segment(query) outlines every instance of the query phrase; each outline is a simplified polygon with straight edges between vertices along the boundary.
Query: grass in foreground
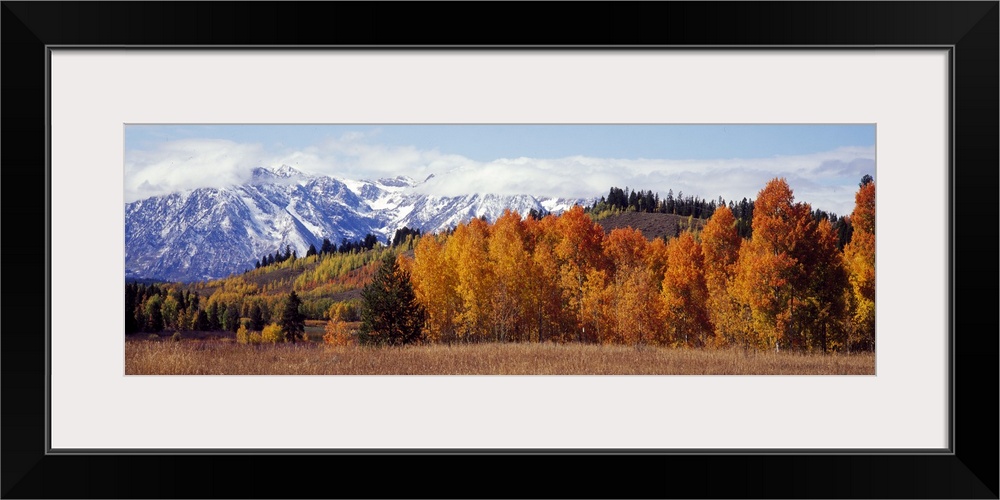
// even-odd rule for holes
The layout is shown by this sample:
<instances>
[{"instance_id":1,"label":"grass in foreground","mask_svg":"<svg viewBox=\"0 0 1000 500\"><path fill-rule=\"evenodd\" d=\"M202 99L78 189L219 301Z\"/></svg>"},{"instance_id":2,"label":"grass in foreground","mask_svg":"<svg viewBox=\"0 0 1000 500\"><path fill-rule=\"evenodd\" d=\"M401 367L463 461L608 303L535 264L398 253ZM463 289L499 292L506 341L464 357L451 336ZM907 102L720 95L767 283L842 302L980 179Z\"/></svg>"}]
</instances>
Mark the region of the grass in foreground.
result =
<instances>
[{"instance_id":1,"label":"grass in foreground","mask_svg":"<svg viewBox=\"0 0 1000 500\"><path fill-rule=\"evenodd\" d=\"M128 339L125 344L125 374L162 375L468 375L842 375L875 375L875 355L871 353L829 355L744 351L740 349L714 350L568 344L499 344L410 346L397 348L333 347L321 344L307 343L247 346L235 343L231 339L211 340L187 340L179 342Z\"/></svg>"}]
</instances>

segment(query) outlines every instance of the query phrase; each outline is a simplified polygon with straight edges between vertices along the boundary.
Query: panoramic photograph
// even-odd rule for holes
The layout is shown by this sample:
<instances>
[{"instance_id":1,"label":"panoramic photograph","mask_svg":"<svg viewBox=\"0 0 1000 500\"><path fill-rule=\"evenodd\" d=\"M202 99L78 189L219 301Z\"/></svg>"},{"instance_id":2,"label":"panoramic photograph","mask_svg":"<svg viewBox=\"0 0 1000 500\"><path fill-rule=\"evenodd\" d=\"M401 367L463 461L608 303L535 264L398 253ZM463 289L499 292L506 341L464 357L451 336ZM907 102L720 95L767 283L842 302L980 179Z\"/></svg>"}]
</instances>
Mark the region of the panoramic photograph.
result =
<instances>
[{"instance_id":1,"label":"panoramic photograph","mask_svg":"<svg viewBox=\"0 0 1000 500\"><path fill-rule=\"evenodd\" d=\"M844 125L284 125L127 124L124 128L125 275L124 347L125 375L874 375L876 363L875 298L876 127L872 124Z\"/></svg>"}]
</instances>

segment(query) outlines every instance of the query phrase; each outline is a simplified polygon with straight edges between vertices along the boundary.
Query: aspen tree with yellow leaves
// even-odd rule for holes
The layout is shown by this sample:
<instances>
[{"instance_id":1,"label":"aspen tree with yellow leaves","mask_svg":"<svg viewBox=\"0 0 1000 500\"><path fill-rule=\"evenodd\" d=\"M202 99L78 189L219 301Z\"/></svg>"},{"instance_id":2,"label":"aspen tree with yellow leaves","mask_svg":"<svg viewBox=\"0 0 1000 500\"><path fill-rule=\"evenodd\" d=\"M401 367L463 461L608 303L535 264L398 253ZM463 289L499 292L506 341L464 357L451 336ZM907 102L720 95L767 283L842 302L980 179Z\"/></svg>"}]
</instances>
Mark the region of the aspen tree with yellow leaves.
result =
<instances>
[{"instance_id":1,"label":"aspen tree with yellow leaves","mask_svg":"<svg viewBox=\"0 0 1000 500\"><path fill-rule=\"evenodd\" d=\"M866 350L874 350L875 343L875 184L868 176L862 183L856 195L856 206L850 217L853 230L851 240L844 248L844 258L848 269L851 289L852 305L849 346Z\"/></svg>"},{"instance_id":2,"label":"aspen tree with yellow leaves","mask_svg":"<svg viewBox=\"0 0 1000 500\"><path fill-rule=\"evenodd\" d=\"M464 341L487 341L487 334L490 330L489 319L491 315L491 294L494 280L493 271L488 261L488 246L489 224L475 217L467 224L459 224L449 239L446 252L448 260L455 268L457 276L455 290L461 305L455 319L457 326L456 334Z\"/></svg>"},{"instance_id":3,"label":"aspen tree with yellow leaves","mask_svg":"<svg viewBox=\"0 0 1000 500\"><path fill-rule=\"evenodd\" d=\"M435 237L430 235L420 238L414 251L414 260L411 265L411 277L417 299L425 308L427 315L425 334L431 342L454 342L457 338L455 321L461 306L461 301L457 293L457 268L448 260L444 244Z\"/></svg>"},{"instance_id":4,"label":"aspen tree with yellow leaves","mask_svg":"<svg viewBox=\"0 0 1000 500\"><path fill-rule=\"evenodd\" d=\"M516 211L505 210L503 214L491 227L487 248L488 263L493 271L493 280L491 298L489 323L492 328L492 339L503 342L527 340L527 309L530 298L528 287L528 279L531 275L532 261L525 244L526 236L521 217Z\"/></svg>"}]
</instances>

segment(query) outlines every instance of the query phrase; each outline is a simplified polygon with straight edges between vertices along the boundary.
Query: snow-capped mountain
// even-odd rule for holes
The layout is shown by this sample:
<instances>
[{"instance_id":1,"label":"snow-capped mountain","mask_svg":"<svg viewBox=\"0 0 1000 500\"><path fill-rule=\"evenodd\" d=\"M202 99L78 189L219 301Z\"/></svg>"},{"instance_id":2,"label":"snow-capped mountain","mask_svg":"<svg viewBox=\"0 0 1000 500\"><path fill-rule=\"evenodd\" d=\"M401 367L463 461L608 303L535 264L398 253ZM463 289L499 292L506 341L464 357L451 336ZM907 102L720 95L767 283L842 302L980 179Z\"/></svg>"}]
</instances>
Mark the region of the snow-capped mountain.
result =
<instances>
[{"instance_id":1,"label":"snow-capped mountain","mask_svg":"<svg viewBox=\"0 0 1000 500\"><path fill-rule=\"evenodd\" d=\"M446 197L418 193L415 189L421 182L402 176L374 181L339 180L333 177L308 175L286 165L274 169L256 168L247 184L225 188L204 188L127 203L125 209L126 277L192 281L218 278L253 267L258 258L289 246L303 257L311 243L318 249L325 237L336 244L345 239L355 242L371 232L385 242L404 226L427 233L445 230L474 217L498 218L507 208L525 215L532 209L542 212L560 213L576 204L591 204L595 200L535 197L531 195L474 194Z\"/></svg>"}]
</instances>

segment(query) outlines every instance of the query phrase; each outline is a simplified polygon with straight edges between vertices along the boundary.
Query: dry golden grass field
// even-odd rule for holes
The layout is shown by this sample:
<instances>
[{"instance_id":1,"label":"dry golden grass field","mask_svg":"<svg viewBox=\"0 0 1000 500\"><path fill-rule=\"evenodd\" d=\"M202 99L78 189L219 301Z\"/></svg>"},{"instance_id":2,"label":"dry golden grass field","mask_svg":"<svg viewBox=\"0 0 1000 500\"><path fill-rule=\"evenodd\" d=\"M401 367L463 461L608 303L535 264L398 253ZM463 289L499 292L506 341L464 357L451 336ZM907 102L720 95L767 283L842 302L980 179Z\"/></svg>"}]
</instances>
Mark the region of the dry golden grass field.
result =
<instances>
[{"instance_id":1,"label":"dry golden grass field","mask_svg":"<svg viewBox=\"0 0 1000 500\"><path fill-rule=\"evenodd\" d=\"M746 351L739 349L722 350L568 344L495 344L410 346L393 348L335 347L313 342L285 344L242 345L229 338L187 339L177 342L164 339L128 339L125 343L125 372L129 375L493 375L875 375L875 357L874 353L846 354L811 354Z\"/></svg>"}]
</instances>

